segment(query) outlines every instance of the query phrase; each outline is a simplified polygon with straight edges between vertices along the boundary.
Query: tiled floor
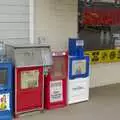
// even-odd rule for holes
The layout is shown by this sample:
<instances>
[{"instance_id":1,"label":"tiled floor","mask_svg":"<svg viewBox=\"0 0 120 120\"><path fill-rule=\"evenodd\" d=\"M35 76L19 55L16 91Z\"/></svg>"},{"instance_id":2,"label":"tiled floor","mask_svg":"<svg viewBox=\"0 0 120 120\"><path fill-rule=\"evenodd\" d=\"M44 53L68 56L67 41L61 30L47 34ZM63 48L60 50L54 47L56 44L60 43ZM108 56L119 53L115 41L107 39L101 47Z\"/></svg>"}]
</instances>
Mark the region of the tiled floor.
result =
<instances>
[{"instance_id":1,"label":"tiled floor","mask_svg":"<svg viewBox=\"0 0 120 120\"><path fill-rule=\"evenodd\" d=\"M48 111L47 111L44 113L40 113L38 112L30 114L32 115L27 115L19 118L18 120L120 120L120 84L115 84L117 85L112 85L104 87L91 89L90 92L90 101L88 102L81 103L68 106L68 107L61 109L54 110Z\"/></svg>"}]
</instances>

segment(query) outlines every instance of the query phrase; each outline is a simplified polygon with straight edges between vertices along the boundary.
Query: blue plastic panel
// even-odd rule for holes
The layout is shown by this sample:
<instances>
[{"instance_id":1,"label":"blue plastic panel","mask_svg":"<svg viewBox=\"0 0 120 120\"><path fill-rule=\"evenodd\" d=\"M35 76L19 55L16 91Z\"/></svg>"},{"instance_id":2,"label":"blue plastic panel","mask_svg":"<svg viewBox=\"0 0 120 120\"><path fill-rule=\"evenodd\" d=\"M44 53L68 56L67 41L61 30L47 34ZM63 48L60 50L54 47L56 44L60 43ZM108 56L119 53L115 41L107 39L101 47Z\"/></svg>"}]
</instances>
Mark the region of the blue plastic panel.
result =
<instances>
[{"instance_id":1,"label":"blue plastic panel","mask_svg":"<svg viewBox=\"0 0 120 120\"><path fill-rule=\"evenodd\" d=\"M71 80L77 78L84 78L89 76L89 56L84 56L83 58L79 57L69 57L69 79Z\"/></svg>"},{"instance_id":2,"label":"blue plastic panel","mask_svg":"<svg viewBox=\"0 0 120 120\"><path fill-rule=\"evenodd\" d=\"M69 41L69 56L78 56L82 58L83 58L84 54L84 50L83 45L84 47L84 41L79 39L76 39L72 38L74 39L70 38Z\"/></svg>"}]
</instances>

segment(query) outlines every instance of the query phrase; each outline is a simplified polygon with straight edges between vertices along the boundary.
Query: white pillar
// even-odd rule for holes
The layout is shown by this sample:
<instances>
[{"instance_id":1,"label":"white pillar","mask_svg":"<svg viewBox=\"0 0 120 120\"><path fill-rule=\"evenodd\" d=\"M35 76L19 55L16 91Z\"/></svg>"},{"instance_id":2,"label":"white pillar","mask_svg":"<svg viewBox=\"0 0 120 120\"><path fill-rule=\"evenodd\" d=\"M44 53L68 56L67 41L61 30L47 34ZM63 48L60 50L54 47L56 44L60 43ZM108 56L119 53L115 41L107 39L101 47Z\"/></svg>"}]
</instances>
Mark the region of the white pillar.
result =
<instances>
[{"instance_id":1,"label":"white pillar","mask_svg":"<svg viewBox=\"0 0 120 120\"><path fill-rule=\"evenodd\" d=\"M111 40L110 35L110 31L107 31L105 36L106 44L108 45L110 42L110 38Z\"/></svg>"},{"instance_id":2,"label":"white pillar","mask_svg":"<svg viewBox=\"0 0 120 120\"><path fill-rule=\"evenodd\" d=\"M34 27L35 23L35 19L34 8L35 2L34 4L35 0L28 0L30 1L29 4L30 4L29 11L29 17L30 15L29 20L29 32L30 42L32 45L35 41L35 27L34 29L35 25Z\"/></svg>"}]
</instances>

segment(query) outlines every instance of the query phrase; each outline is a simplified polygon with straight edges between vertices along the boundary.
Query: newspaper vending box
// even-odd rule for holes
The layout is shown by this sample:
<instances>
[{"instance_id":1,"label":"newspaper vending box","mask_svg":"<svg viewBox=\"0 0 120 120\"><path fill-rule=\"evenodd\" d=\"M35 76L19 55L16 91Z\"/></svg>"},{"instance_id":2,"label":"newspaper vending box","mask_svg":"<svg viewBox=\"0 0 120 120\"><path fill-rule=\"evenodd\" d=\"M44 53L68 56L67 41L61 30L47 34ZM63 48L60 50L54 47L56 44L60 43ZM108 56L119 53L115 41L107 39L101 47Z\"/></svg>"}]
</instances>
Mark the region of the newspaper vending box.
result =
<instances>
[{"instance_id":1,"label":"newspaper vending box","mask_svg":"<svg viewBox=\"0 0 120 120\"><path fill-rule=\"evenodd\" d=\"M15 65L15 114L16 118L19 114L26 112L30 112L36 110L43 110L44 106L44 83L43 66L44 64L51 65L52 63L52 55L50 49L50 47L46 45L41 45L31 44L33 45L27 44L29 45L15 45L10 47L12 48L9 48L9 54L12 54Z\"/></svg>"},{"instance_id":2,"label":"newspaper vending box","mask_svg":"<svg viewBox=\"0 0 120 120\"><path fill-rule=\"evenodd\" d=\"M90 77L89 70L89 56L84 56L84 49L83 51L84 46L84 42L83 40L75 39L69 39L69 48L68 65L68 104L79 103L77 102L87 101L89 98L89 81ZM71 53L71 49L73 49L74 52L72 52ZM79 54L75 54L77 53L78 50L79 52ZM72 53L74 54L71 54Z\"/></svg>"},{"instance_id":3,"label":"newspaper vending box","mask_svg":"<svg viewBox=\"0 0 120 120\"><path fill-rule=\"evenodd\" d=\"M13 89L12 90L13 82L13 67L12 62L8 60L5 56L5 48L3 48L3 43L0 43L0 120L12 120L13 111L12 96L13 95L12 91Z\"/></svg>"},{"instance_id":4,"label":"newspaper vending box","mask_svg":"<svg viewBox=\"0 0 120 120\"><path fill-rule=\"evenodd\" d=\"M45 102L45 108L48 109L52 109L66 106L67 102L67 67L68 65L67 60L68 62L67 53L65 52L54 52L52 53L53 59L53 65L48 71L48 75L45 76L45 100L44 98Z\"/></svg>"}]
</instances>

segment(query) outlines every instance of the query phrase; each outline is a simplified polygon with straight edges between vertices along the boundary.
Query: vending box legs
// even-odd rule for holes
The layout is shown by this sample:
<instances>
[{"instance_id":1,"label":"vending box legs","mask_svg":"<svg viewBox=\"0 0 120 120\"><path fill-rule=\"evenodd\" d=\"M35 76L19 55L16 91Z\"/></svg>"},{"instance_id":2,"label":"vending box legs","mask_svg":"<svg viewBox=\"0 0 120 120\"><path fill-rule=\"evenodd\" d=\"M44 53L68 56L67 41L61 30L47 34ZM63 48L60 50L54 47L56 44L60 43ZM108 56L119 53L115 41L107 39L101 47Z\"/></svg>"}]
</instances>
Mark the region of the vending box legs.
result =
<instances>
[{"instance_id":1,"label":"vending box legs","mask_svg":"<svg viewBox=\"0 0 120 120\"><path fill-rule=\"evenodd\" d=\"M49 75L45 76L45 92L44 92L45 94L44 99L45 97L44 101L45 99L44 103L45 109L53 109L57 108L64 107L67 105L67 67L68 65L67 61L68 61L67 57L67 53L65 52L57 52L55 53L54 51L53 56L53 66L49 69L48 74Z\"/></svg>"},{"instance_id":2,"label":"vending box legs","mask_svg":"<svg viewBox=\"0 0 120 120\"><path fill-rule=\"evenodd\" d=\"M13 93L12 92L13 76L12 73L13 75L13 68L11 63L0 63L0 120L12 120L13 111L12 96Z\"/></svg>"},{"instance_id":3,"label":"vending box legs","mask_svg":"<svg viewBox=\"0 0 120 120\"><path fill-rule=\"evenodd\" d=\"M29 112L35 110L42 110L43 108L43 97L44 91L43 86L44 88L43 77L43 67L39 67L33 66L35 67L21 67L15 68L15 113L16 117L17 115L25 112Z\"/></svg>"}]
</instances>

